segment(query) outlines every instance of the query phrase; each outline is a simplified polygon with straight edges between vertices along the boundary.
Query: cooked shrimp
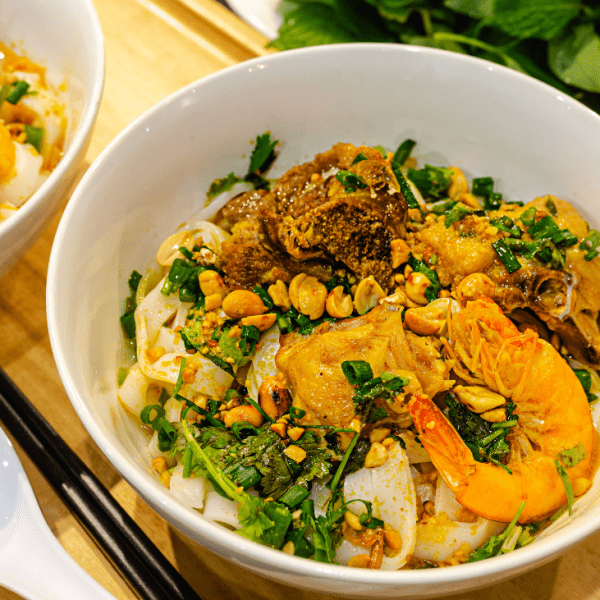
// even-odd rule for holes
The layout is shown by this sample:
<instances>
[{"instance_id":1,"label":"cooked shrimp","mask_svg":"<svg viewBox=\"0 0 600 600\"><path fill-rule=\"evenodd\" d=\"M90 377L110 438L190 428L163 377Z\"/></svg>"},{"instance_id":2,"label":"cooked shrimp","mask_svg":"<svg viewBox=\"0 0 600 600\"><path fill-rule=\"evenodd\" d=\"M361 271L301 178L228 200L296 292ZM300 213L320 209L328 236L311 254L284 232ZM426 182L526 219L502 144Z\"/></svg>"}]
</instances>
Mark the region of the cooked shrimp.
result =
<instances>
[{"instance_id":1,"label":"cooked shrimp","mask_svg":"<svg viewBox=\"0 0 600 600\"><path fill-rule=\"evenodd\" d=\"M454 428L439 409L427 396L416 394L408 405L423 444L441 475L463 506L488 519L509 522L523 502L527 503L518 521L525 523L539 520L552 514L566 503L566 493L554 460L563 464L571 482L580 477L588 477L591 469L593 426L588 402L579 380L566 362L552 346L530 330L522 334L491 299L483 296L450 317L448 353L461 361L474 380L481 383L515 403L518 423L507 437L511 448L506 469L491 463L477 462ZM560 452L579 447L580 460L569 468L561 460Z\"/></svg>"}]
</instances>

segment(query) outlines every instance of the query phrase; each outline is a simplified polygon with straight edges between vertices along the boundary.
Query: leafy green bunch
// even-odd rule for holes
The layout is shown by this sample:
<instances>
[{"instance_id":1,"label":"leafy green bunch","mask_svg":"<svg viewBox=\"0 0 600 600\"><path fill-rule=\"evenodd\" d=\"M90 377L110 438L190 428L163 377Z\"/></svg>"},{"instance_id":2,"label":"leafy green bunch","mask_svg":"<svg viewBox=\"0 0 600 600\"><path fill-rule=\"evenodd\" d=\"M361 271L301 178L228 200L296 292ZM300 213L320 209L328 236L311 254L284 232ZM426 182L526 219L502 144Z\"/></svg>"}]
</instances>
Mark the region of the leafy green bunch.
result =
<instances>
[{"instance_id":1,"label":"leafy green bunch","mask_svg":"<svg viewBox=\"0 0 600 600\"><path fill-rule=\"evenodd\" d=\"M600 40L599 32L600 6L590 0L282 0L279 10L284 19L279 35L270 45L280 50L323 44L354 42L375 42L402 43L432 47L468 54L492 61L530 75L576 97L595 110L600 110Z\"/></svg>"}]
</instances>

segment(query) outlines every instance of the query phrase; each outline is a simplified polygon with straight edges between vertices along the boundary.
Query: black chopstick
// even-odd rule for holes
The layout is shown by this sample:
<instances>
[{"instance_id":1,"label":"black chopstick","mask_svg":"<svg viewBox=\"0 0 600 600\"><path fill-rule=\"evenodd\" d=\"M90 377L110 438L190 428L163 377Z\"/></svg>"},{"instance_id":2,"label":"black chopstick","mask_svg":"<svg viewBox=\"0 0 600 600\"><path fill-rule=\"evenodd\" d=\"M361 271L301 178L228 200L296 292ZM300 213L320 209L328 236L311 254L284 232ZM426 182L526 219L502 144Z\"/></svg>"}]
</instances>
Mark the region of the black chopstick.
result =
<instances>
[{"instance_id":1,"label":"black chopstick","mask_svg":"<svg viewBox=\"0 0 600 600\"><path fill-rule=\"evenodd\" d=\"M97 542L124 577L144 600L202 600L140 528L113 498L110 493L78 457L0 367L0 419L47 479L80 522Z\"/></svg>"}]
</instances>

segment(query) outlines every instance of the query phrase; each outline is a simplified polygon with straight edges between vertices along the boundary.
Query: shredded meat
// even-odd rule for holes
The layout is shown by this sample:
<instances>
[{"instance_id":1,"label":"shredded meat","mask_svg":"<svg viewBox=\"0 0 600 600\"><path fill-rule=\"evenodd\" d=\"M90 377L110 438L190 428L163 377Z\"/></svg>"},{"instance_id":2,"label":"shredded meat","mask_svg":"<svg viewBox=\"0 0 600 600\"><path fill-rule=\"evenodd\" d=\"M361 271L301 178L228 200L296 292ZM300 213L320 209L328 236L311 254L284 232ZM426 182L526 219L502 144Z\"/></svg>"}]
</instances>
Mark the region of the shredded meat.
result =
<instances>
[{"instance_id":1,"label":"shredded meat","mask_svg":"<svg viewBox=\"0 0 600 600\"><path fill-rule=\"evenodd\" d=\"M390 288L392 272L391 241L404 236L407 207L389 163L377 150L338 143L330 150L316 156L314 160L291 169L274 184L270 192L249 192L234 199L222 209L216 219L217 223L232 232L232 239L223 246L223 267L232 288L251 288L258 283L272 283L279 279L288 282L298 273L303 272L325 281L331 277L334 270L341 267L359 279L373 275L385 292ZM331 173L331 169L351 170L357 177L358 185L343 184ZM360 153L364 160L351 164Z\"/></svg>"}]
</instances>

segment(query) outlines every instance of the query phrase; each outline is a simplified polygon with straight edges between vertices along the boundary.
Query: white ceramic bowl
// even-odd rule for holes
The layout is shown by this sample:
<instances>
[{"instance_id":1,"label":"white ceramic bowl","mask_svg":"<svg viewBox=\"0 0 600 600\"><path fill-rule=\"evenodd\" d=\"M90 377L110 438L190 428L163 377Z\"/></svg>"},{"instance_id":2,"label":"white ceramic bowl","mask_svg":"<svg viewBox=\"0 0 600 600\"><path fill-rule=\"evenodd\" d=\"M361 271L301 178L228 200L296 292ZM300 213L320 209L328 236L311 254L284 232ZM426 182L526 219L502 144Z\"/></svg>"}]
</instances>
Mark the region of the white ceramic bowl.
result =
<instances>
[{"instance_id":1,"label":"white ceramic bowl","mask_svg":"<svg viewBox=\"0 0 600 600\"><path fill-rule=\"evenodd\" d=\"M355 45L320 47L282 53L246 62L205 78L175 93L139 118L114 140L87 172L72 197L59 226L51 256L48 279L48 321L53 352L67 393L91 436L122 475L148 503L176 527L223 557L287 584L345 596L386 598L439 596L492 584L547 562L600 527L600 501L596 498L558 533L502 557L446 569L384 572L326 565L291 556L258 545L220 527L180 504L147 472L142 451L144 439L120 409L116 399L116 379L121 333L118 319L128 292L127 279L133 268L142 271L152 265L159 243L205 203L205 192L213 179L231 172L245 173L251 140L269 129L282 146L272 177L341 141L394 148L407 136L417 140L416 156L421 164L458 165L470 176L493 176L507 198L527 201L548 192L573 202L592 223L600 223L600 179L597 168L600 151L600 117L558 91L509 69L458 54L401 45Z\"/></svg>"},{"instance_id":2,"label":"white ceramic bowl","mask_svg":"<svg viewBox=\"0 0 600 600\"><path fill-rule=\"evenodd\" d=\"M3 0L0 24L0 40L8 45L13 43L30 58L46 67L48 80L55 85L67 82L71 115L63 157L46 181L12 217L0 223L0 277L25 253L41 234L62 205L65 191L84 158L100 102L104 80L104 46L101 28L92 0Z\"/></svg>"}]
</instances>

